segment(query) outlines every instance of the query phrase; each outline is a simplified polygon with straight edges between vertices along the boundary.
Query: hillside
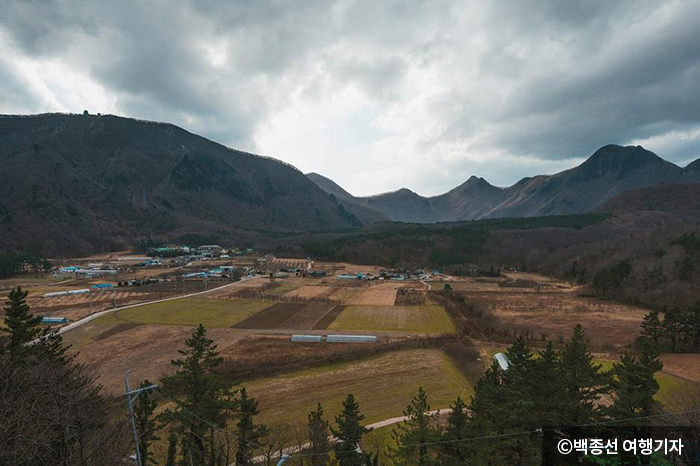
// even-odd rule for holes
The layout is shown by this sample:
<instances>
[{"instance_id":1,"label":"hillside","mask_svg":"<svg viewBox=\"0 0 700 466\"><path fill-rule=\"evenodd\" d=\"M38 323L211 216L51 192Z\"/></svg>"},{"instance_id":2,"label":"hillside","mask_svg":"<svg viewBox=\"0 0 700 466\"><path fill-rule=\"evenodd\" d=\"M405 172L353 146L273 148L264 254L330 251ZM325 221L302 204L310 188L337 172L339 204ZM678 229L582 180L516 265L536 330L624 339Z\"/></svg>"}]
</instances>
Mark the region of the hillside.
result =
<instances>
[{"instance_id":1,"label":"hillside","mask_svg":"<svg viewBox=\"0 0 700 466\"><path fill-rule=\"evenodd\" d=\"M695 220L700 219L700 183L684 184L675 183L658 185L626 191L614 197L597 208L601 212L610 212L618 214L645 211L654 211L670 213L685 213L694 215Z\"/></svg>"},{"instance_id":2,"label":"hillside","mask_svg":"<svg viewBox=\"0 0 700 466\"><path fill-rule=\"evenodd\" d=\"M151 234L173 239L185 233L224 234L232 236L241 229L306 230L345 228L358 225L360 221L293 167L276 160L230 149L172 125L142 121L114 116L46 114L29 117L0 116L0 233L3 239L0 250L7 252L18 250L39 252L52 255L77 254L121 248Z\"/></svg>"},{"instance_id":3,"label":"hillside","mask_svg":"<svg viewBox=\"0 0 700 466\"><path fill-rule=\"evenodd\" d=\"M550 176L542 175L523 179L508 188L495 187L482 178L473 176L463 184L444 194L432 197L423 197L407 189L368 197L352 197L338 185L329 180L318 185L326 191L332 183L334 190L345 194L345 201L377 210L394 221L421 223L447 222L502 217L524 217L577 214L591 211L621 192L633 189L665 183L687 183L700 182L700 166L697 160L684 169L663 159L639 146L627 146L607 145L597 151L579 166Z\"/></svg>"},{"instance_id":4,"label":"hillside","mask_svg":"<svg viewBox=\"0 0 700 466\"><path fill-rule=\"evenodd\" d=\"M342 203L347 210L354 215L365 224L377 222L390 219L386 215L379 211L371 208L366 207L357 202L356 198L336 183L328 178L316 173L308 173L306 176L327 193L334 196L338 201Z\"/></svg>"}]
</instances>

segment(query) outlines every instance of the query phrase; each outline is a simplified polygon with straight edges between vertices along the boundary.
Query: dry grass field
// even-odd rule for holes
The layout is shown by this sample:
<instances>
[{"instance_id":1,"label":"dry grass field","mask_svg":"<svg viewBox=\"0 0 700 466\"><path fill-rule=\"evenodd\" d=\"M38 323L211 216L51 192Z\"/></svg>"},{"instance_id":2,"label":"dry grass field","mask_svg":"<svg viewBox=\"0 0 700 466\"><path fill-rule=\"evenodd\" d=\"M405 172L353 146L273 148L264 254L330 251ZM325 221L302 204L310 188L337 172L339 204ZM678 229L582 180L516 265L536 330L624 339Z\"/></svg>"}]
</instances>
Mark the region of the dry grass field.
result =
<instances>
[{"instance_id":1,"label":"dry grass field","mask_svg":"<svg viewBox=\"0 0 700 466\"><path fill-rule=\"evenodd\" d=\"M340 281L330 278L318 284L311 282L301 286L285 294L286 297L312 298L326 298L347 305L369 305L392 306L396 298L397 289L402 286L394 283L359 282L353 281Z\"/></svg>"},{"instance_id":2,"label":"dry grass field","mask_svg":"<svg viewBox=\"0 0 700 466\"><path fill-rule=\"evenodd\" d=\"M660 358L664 365L664 371L671 374L700 384L700 354L663 354Z\"/></svg>"},{"instance_id":3,"label":"dry grass field","mask_svg":"<svg viewBox=\"0 0 700 466\"><path fill-rule=\"evenodd\" d=\"M464 377L457 371L445 354L438 350L410 350L394 352L353 363L344 363L299 371L276 377L242 383L259 402L260 413L259 420L268 424L305 422L307 414L321 401L329 419L339 412L341 403L348 393L353 393L367 417L366 422L373 422L400 415L421 385L426 389L434 408L447 407L458 395L468 399L471 389Z\"/></svg>"},{"instance_id":4,"label":"dry grass field","mask_svg":"<svg viewBox=\"0 0 700 466\"><path fill-rule=\"evenodd\" d=\"M328 326L329 330L368 331L405 332L424 333L455 333L455 328L445 310L438 306L349 306Z\"/></svg>"},{"instance_id":5,"label":"dry grass field","mask_svg":"<svg viewBox=\"0 0 700 466\"><path fill-rule=\"evenodd\" d=\"M103 323L87 328L82 327L65 335L67 343L75 345L73 349L79 351L78 361L94 367L99 373L98 382L104 386L104 392L111 395L118 395L124 392L123 378L126 370L133 369L131 380L133 385L145 379L155 382L172 371L171 360L179 357L178 350L184 348L184 341L191 336L193 328L175 325L145 325L131 324L117 321L109 323ZM207 331L209 337L214 339L220 350L225 351L227 347L246 337L246 332L223 328L212 328Z\"/></svg>"},{"instance_id":6,"label":"dry grass field","mask_svg":"<svg viewBox=\"0 0 700 466\"><path fill-rule=\"evenodd\" d=\"M467 294L466 300L477 309L491 310L497 321L496 327L527 334L532 338L537 339L544 337L555 341L568 338L574 326L580 323L586 331L592 343L599 349L610 349L626 346L636 338L641 322L647 310L597 299L579 297L572 293L520 293L512 290L508 292L494 293L477 293Z\"/></svg>"}]
</instances>

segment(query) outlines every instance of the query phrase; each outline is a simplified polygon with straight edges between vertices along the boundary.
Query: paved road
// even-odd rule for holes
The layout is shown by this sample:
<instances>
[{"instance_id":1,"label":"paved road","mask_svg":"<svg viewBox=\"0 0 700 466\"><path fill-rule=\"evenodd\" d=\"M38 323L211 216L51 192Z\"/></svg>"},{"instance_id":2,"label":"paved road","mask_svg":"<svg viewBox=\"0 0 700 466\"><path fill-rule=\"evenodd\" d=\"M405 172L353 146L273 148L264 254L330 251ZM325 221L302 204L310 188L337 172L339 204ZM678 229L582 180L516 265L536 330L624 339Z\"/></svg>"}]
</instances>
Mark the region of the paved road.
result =
<instances>
[{"instance_id":1,"label":"paved road","mask_svg":"<svg viewBox=\"0 0 700 466\"><path fill-rule=\"evenodd\" d=\"M207 294L233 286L254 278L258 278L258 275L250 277L246 276L235 282L229 284L203 291L193 293L185 295L144 302L110 309L97 312L75 322L69 324L59 329L58 333L62 334L79 327L97 318L107 314L125 309L137 307L162 302L197 296Z\"/></svg>"}]
</instances>

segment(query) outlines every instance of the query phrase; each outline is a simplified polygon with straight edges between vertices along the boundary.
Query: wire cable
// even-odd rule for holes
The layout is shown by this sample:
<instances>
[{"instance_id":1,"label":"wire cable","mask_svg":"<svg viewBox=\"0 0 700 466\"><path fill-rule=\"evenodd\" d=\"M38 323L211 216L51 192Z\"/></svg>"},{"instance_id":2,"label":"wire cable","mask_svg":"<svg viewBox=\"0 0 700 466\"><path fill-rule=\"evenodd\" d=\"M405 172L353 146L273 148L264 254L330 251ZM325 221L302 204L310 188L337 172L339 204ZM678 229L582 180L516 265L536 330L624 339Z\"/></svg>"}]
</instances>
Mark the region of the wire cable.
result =
<instances>
[{"instance_id":1,"label":"wire cable","mask_svg":"<svg viewBox=\"0 0 700 466\"><path fill-rule=\"evenodd\" d=\"M191 430L187 433L192 435L197 438L204 444L209 443L205 439ZM178 420L172 412L166 409L163 413L168 415L176 422L182 422L182 420ZM221 449L214 446L219 453L230 459L231 455L230 452L226 452ZM249 461L253 462L253 458L248 455L243 454ZM167 401L166 397L162 397L162 399Z\"/></svg>"},{"instance_id":2,"label":"wire cable","mask_svg":"<svg viewBox=\"0 0 700 466\"><path fill-rule=\"evenodd\" d=\"M211 422L200 417L196 414L192 412L184 406L178 400L159 389L160 390L155 391L160 394L176 404L183 410L187 412L194 417L199 420L214 428L218 429L222 431L228 435L231 435L237 439L245 441L254 446L258 448L264 448L264 447L249 440L243 438Z\"/></svg>"},{"instance_id":3,"label":"wire cable","mask_svg":"<svg viewBox=\"0 0 700 466\"><path fill-rule=\"evenodd\" d=\"M476 437L454 440L447 440L403 445L407 447L415 447L462 442L502 438L539 433L546 431L552 431L562 429L569 429L581 427L589 427L601 425L638 420L669 416L691 413L700 412L700 409L681 411L636 417L592 423L546 429L538 429L508 433ZM295 454L291 457L298 457L313 456L326 453L303 453L299 454ZM368 449L362 451L378 452L384 449Z\"/></svg>"}]
</instances>

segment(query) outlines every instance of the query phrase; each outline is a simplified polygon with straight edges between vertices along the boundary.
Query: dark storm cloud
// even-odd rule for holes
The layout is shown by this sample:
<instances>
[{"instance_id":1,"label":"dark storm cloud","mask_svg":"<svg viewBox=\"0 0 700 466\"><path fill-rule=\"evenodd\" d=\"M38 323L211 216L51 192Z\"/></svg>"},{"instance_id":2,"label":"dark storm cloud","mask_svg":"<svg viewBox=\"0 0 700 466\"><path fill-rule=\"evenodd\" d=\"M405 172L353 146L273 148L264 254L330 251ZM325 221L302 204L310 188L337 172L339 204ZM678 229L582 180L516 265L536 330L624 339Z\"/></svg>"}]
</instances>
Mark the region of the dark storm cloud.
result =
<instances>
[{"instance_id":1,"label":"dark storm cloud","mask_svg":"<svg viewBox=\"0 0 700 466\"><path fill-rule=\"evenodd\" d=\"M266 152L308 170L324 172L357 193L366 194L405 185L423 194L445 191L475 173L500 184L513 183L518 177L567 168L606 143L641 143L678 162L693 159L700 144L700 40L700 3L692 1L657 2L580 0L567 2L526 0L493 2L328 0L300 0L296 2L206 0L95 2L73 0L5 1L0 18L0 112L79 111L83 108L175 123L230 146Z\"/></svg>"}]
</instances>

